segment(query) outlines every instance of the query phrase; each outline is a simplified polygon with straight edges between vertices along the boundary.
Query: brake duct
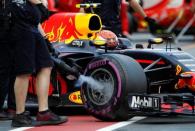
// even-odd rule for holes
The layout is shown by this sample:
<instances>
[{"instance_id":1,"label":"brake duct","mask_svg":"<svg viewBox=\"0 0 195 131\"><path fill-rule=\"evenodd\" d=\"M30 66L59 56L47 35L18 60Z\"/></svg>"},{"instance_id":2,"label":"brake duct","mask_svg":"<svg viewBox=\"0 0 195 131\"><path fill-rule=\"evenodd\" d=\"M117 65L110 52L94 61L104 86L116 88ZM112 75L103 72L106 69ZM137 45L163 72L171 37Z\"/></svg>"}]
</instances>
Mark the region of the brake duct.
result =
<instances>
[{"instance_id":1,"label":"brake duct","mask_svg":"<svg viewBox=\"0 0 195 131\"><path fill-rule=\"evenodd\" d=\"M176 88L179 89L181 89L187 87L192 91L195 92L195 72L183 72L185 73L182 73L179 75L179 79L177 85L176 83Z\"/></svg>"}]
</instances>

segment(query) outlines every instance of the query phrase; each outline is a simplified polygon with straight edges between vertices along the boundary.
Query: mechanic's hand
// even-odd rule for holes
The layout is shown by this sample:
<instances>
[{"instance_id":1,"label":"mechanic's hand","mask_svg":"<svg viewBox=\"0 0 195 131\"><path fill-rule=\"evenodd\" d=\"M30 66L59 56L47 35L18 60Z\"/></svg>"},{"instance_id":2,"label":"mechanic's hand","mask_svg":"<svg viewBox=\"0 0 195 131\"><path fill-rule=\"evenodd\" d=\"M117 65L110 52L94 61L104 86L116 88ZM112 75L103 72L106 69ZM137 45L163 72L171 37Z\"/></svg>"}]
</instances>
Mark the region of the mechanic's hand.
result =
<instances>
[{"instance_id":1,"label":"mechanic's hand","mask_svg":"<svg viewBox=\"0 0 195 131\"><path fill-rule=\"evenodd\" d=\"M149 29L152 33L155 29L156 21L153 19L149 17L145 17L144 20L148 23Z\"/></svg>"},{"instance_id":2,"label":"mechanic's hand","mask_svg":"<svg viewBox=\"0 0 195 131\"><path fill-rule=\"evenodd\" d=\"M52 44L48 39L45 39L49 52L54 56L57 57L59 56L60 52L55 49Z\"/></svg>"},{"instance_id":3,"label":"mechanic's hand","mask_svg":"<svg viewBox=\"0 0 195 131\"><path fill-rule=\"evenodd\" d=\"M153 24L157 22L153 19L149 17L145 17L144 20L148 22L148 24Z\"/></svg>"},{"instance_id":4,"label":"mechanic's hand","mask_svg":"<svg viewBox=\"0 0 195 131\"><path fill-rule=\"evenodd\" d=\"M148 23L149 29L150 32L154 34L155 34L159 31L157 30L161 30L161 28L154 19L153 19L149 17L145 17L144 20Z\"/></svg>"},{"instance_id":5,"label":"mechanic's hand","mask_svg":"<svg viewBox=\"0 0 195 131\"><path fill-rule=\"evenodd\" d=\"M41 3L37 4L36 5L41 13L41 23L48 19L50 15L50 13L48 9Z\"/></svg>"}]
</instances>

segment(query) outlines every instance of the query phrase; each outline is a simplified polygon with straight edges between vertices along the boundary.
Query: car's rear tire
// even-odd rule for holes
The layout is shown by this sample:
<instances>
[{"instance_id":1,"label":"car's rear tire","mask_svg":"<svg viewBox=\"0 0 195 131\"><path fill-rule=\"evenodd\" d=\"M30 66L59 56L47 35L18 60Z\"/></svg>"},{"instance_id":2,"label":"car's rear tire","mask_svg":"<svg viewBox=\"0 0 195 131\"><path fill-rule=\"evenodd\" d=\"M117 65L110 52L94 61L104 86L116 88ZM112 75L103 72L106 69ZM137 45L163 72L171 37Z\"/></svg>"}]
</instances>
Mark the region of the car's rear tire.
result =
<instances>
[{"instance_id":1,"label":"car's rear tire","mask_svg":"<svg viewBox=\"0 0 195 131\"><path fill-rule=\"evenodd\" d=\"M92 77L101 83L102 87L101 89L97 89L97 87L92 87L88 84L84 84L81 89L81 94L83 102L85 107L92 115L101 120L108 121L118 121L127 120L133 116L129 110L127 99L128 93L146 93L147 87L147 83L145 74L141 66L133 59L127 56L118 54L106 54L97 57L90 62L87 67L85 73L86 76L90 76Z\"/></svg>"}]
</instances>

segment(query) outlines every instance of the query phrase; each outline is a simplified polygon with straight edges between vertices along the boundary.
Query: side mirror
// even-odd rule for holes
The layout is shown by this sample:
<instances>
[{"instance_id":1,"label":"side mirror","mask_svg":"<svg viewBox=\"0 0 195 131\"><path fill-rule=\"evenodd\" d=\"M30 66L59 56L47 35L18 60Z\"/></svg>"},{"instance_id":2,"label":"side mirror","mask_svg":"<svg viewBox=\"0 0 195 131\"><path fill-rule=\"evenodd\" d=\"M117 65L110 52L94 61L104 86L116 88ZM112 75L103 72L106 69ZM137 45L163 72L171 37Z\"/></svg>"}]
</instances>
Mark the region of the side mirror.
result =
<instances>
[{"instance_id":1,"label":"side mirror","mask_svg":"<svg viewBox=\"0 0 195 131\"><path fill-rule=\"evenodd\" d=\"M163 38L152 38L148 40L148 44L147 48L152 48L150 47L154 44L162 44L164 42Z\"/></svg>"},{"instance_id":2,"label":"side mirror","mask_svg":"<svg viewBox=\"0 0 195 131\"><path fill-rule=\"evenodd\" d=\"M144 46L141 44L137 44L135 45L136 49L144 49Z\"/></svg>"}]
</instances>

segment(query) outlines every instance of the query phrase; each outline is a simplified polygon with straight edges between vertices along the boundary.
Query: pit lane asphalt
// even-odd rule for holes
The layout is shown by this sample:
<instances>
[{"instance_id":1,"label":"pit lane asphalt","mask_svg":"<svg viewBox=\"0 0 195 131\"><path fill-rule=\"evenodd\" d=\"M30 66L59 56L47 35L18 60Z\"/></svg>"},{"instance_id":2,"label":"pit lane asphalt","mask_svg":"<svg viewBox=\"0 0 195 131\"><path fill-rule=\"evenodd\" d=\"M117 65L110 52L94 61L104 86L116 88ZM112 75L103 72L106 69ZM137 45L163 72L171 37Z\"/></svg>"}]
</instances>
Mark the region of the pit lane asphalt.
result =
<instances>
[{"instance_id":1,"label":"pit lane asphalt","mask_svg":"<svg viewBox=\"0 0 195 131\"><path fill-rule=\"evenodd\" d=\"M21 130L30 131L44 131L42 130L52 131L96 131L94 130L101 131L112 131L110 130L117 131L194 131L195 127L195 116L172 116L150 117L144 116L142 117L136 116L131 119L127 121L121 122L115 123L117 122L102 122L98 120L91 116L84 114L85 115L81 115L78 113L74 114L74 112L75 111L71 111L70 114L68 114L64 114L69 116L69 122L67 123L62 124L58 126L48 126L32 128L11 128L11 121L0 121L0 131L6 131L10 130L15 131L23 131ZM195 56L195 40L189 39L185 39L174 45L176 47L180 47L185 51L189 52L191 55ZM136 43L146 43L147 37L151 35L145 34L136 34L131 38L135 38L131 40ZM160 47L162 49L163 45L159 45L155 47ZM73 114L74 115L71 115L72 112Z\"/></svg>"},{"instance_id":2,"label":"pit lane asphalt","mask_svg":"<svg viewBox=\"0 0 195 131\"><path fill-rule=\"evenodd\" d=\"M53 126L33 127L13 128L10 128L10 121L5 121L3 122L4 126L3 129L1 126L0 130L3 131L8 131L6 130L15 131L41 131L45 130L50 131L194 131L195 127L195 116L174 116L148 117L136 116L131 119L127 121L121 122L115 123L117 122L103 122L98 120L91 116L69 116L69 121L66 123L57 126Z\"/></svg>"}]
</instances>

